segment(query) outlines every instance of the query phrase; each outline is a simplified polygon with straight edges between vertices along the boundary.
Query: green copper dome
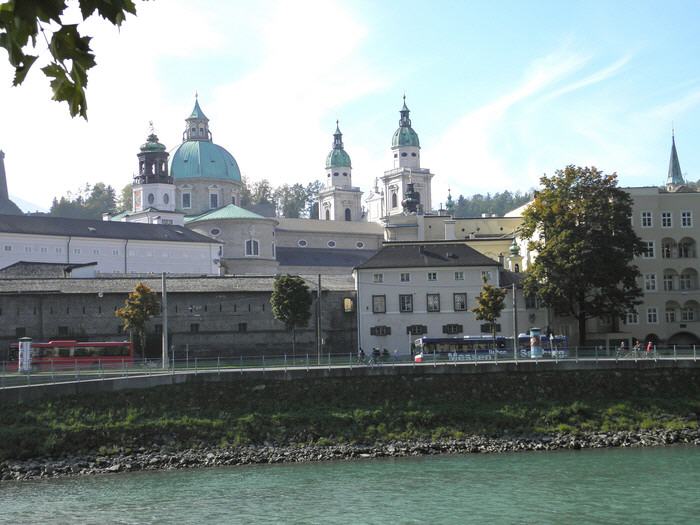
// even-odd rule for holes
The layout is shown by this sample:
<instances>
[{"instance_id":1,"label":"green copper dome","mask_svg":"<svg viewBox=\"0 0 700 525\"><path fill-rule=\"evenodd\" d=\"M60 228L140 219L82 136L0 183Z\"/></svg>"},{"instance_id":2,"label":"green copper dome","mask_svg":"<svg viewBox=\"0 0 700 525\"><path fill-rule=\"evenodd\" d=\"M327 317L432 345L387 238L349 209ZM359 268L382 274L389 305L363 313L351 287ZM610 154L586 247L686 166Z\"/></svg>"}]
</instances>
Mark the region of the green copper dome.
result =
<instances>
[{"instance_id":1,"label":"green copper dome","mask_svg":"<svg viewBox=\"0 0 700 525\"><path fill-rule=\"evenodd\" d=\"M159 142L157 135L152 133L147 137L147 142L141 145L139 149L143 152L152 151L166 151L166 146Z\"/></svg>"},{"instance_id":2,"label":"green copper dome","mask_svg":"<svg viewBox=\"0 0 700 525\"><path fill-rule=\"evenodd\" d=\"M348 154L343 150L339 150L333 149L328 155L326 161L326 167L327 169L343 167L351 167L351 160Z\"/></svg>"},{"instance_id":3,"label":"green copper dome","mask_svg":"<svg viewBox=\"0 0 700 525\"><path fill-rule=\"evenodd\" d=\"M392 147L411 146L420 147L419 140L417 133L410 127L399 127L394 134L392 138Z\"/></svg>"},{"instance_id":4,"label":"green copper dome","mask_svg":"<svg viewBox=\"0 0 700 525\"><path fill-rule=\"evenodd\" d=\"M337 120L337 125L334 137L333 148L326 158L326 169L346 167L351 167L351 160L344 148L342 140L342 134L339 128L339 124Z\"/></svg>"},{"instance_id":5,"label":"green copper dome","mask_svg":"<svg viewBox=\"0 0 700 525\"><path fill-rule=\"evenodd\" d=\"M224 148L211 142L202 140L189 140L182 143L170 158L170 174L177 181L188 179L214 179L241 182L240 170L234 157Z\"/></svg>"},{"instance_id":6,"label":"green copper dome","mask_svg":"<svg viewBox=\"0 0 700 525\"><path fill-rule=\"evenodd\" d=\"M520 254L520 249L517 243L515 238L514 238L509 248L509 251L512 256L519 256Z\"/></svg>"},{"instance_id":7,"label":"green copper dome","mask_svg":"<svg viewBox=\"0 0 700 525\"><path fill-rule=\"evenodd\" d=\"M407 146L420 147L418 136L411 126L411 121L409 117L410 111L406 105L405 100L405 94L403 106L400 112L401 117L399 123L399 127L394 134L392 138L392 148Z\"/></svg>"}]
</instances>

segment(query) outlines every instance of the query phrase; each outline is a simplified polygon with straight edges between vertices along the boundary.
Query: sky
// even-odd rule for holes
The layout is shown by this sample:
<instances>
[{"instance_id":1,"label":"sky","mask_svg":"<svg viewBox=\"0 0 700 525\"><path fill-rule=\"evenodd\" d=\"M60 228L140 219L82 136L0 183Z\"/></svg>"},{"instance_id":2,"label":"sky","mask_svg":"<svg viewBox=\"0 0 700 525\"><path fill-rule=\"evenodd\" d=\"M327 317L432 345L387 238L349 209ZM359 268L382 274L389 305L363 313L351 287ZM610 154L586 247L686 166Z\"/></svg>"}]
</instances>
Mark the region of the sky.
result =
<instances>
[{"instance_id":1,"label":"sky","mask_svg":"<svg viewBox=\"0 0 700 525\"><path fill-rule=\"evenodd\" d=\"M274 185L322 180L337 118L353 165L353 184L368 193L376 178L392 166L390 148L404 94L421 144L421 164L433 171L433 206L443 203L450 188L453 197L536 188L539 178L569 164L594 166L608 173L617 172L622 186L660 185L666 181L673 127L682 170L689 180L700 180L700 56L700 3L688 1L407 1L277 1L165 0L137 3L138 15L127 19L120 30L94 17L79 25L81 31L92 36L98 64L90 73L88 89L88 122L70 117L66 105L52 101L48 81L36 65L21 88L11 87L13 72L0 50L0 149L4 150L10 195L27 209L49 209L53 198L100 181L119 189L130 183L137 166L136 153L148 134L150 120L170 152L178 146L196 94L209 121L214 141L231 151L248 181L267 179ZM75 23L75 9L65 19Z\"/></svg>"}]
</instances>

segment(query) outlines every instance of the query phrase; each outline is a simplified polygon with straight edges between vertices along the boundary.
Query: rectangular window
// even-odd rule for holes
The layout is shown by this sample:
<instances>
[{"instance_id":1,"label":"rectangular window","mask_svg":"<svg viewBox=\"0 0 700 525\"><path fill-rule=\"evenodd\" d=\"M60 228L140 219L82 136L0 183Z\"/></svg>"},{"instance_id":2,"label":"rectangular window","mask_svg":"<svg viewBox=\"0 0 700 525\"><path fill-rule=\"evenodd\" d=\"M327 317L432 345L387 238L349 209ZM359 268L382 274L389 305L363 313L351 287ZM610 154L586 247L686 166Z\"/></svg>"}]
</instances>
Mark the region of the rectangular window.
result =
<instances>
[{"instance_id":1,"label":"rectangular window","mask_svg":"<svg viewBox=\"0 0 700 525\"><path fill-rule=\"evenodd\" d=\"M693 223L692 218L692 211L682 211L681 214L681 227L686 228L692 227Z\"/></svg>"},{"instance_id":2,"label":"rectangular window","mask_svg":"<svg viewBox=\"0 0 700 525\"><path fill-rule=\"evenodd\" d=\"M412 294L408 294L404 295L399 295L399 311L405 313L409 312L413 312L413 298Z\"/></svg>"},{"instance_id":3,"label":"rectangular window","mask_svg":"<svg viewBox=\"0 0 700 525\"><path fill-rule=\"evenodd\" d=\"M437 272L428 272L427 275L427 280L430 281L437 281Z\"/></svg>"},{"instance_id":4,"label":"rectangular window","mask_svg":"<svg viewBox=\"0 0 700 525\"><path fill-rule=\"evenodd\" d=\"M695 312L692 308L688 307L689 308L682 308L681 311L681 321L684 322L690 322L695 320Z\"/></svg>"},{"instance_id":5,"label":"rectangular window","mask_svg":"<svg viewBox=\"0 0 700 525\"><path fill-rule=\"evenodd\" d=\"M382 283L383 281L383 274L381 273L377 273L373 274L373 282L376 283Z\"/></svg>"},{"instance_id":6,"label":"rectangular window","mask_svg":"<svg viewBox=\"0 0 700 525\"><path fill-rule=\"evenodd\" d=\"M118 256L119 255L119 251L118 249L114 249L113 248L112 253L114 256Z\"/></svg>"},{"instance_id":7,"label":"rectangular window","mask_svg":"<svg viewBox=\"0 0 700 525\"><path fill-rule=\"evenodd\" d=\"M69 327L67 326L58 326L57 329L57 335L62 337L70 335L69 334Z\"/></svg>"},{"instance_id":8,"label":"rectangular window","mask_svg":"<svg viewBox=\"0 0 700 525\"><path fill-rule=\"evenodd\" d=\"M410 282L410 273L401 273L400 276L400 282Z\"/></svg>"},{"instance_id":9,"label":"rectangular window","mask_svg":"<svg viewBox=\"0 0 700 525\"><path fill-rule=\"evenodd\" d=\"M481 333L489 334L492 333L492 326L495 326L495 331L500 333L501 329L501 325L498 323L494 325L490 323L486 323L481 325L480 324L480 329Z\"/></svg>"},{"instance_id":10,"label":"rectangular window","mask_svg":"<svg viewBox=\"0 0 700 525\"><path fill-rule=\"evenodd\" d=\"M40 250L41 253L47 253L47 247L41 247Z\"/></svg>"},{"instance_id":11,"label":"rectangular window","mask_svg":"<svg viewBox=\"0 0 700 525\"><path fill-rule=\"evenodd\" d=\"M214 193L210 193L209 198L210 196L210 209L214 209L218 208L218 194Z\"/></svg>"},{"instance_id":12,"label":"rectangular window","mask_svg":"<svg viewBox=\"0 0 700 525\"><path fill-rule=\"evenodd\" d=\"M427 312L440 312L440 294L427 294L426 299L426 306Z\"/></svg>"},{"instance_id":13,"label":"rectangular window","mask_svg":"<svg viewBox=\"0 0 700 525\"><path fill-rule=\"evenodd\" d=\"M93 254L95 255L99 255L100 251L99 253L99 249L93 249Z\"/></svg>"},{"instance_id":14,"label":"rectangular window","mask_svg":"<svg viewBox=\"0 0 700 525\"><path fill-rule=\"evenodd\" d=\"M665 319L667 323L672 323L676 322L676 315L675 310L671 309L667 309L665 312Z\"/></svg>"},{"instance_id":15,"label":"rectangular window","mask_svg":"<svg viewBox=\"0 0 700 525\"><path fill-rule=\"evenodd\" d=\"M454 293L453 295L454 311L467 311L467 293Z\"/></svg>"},{"instance_id":16,"label":"rectangular window","mask_svg":"<svg viewBox=\"0 0 700 525\"><path fill-rule=\"evenodd\" d=\"M12 246L10 245L4 245L4 251L12 251Z\"/></svg>"},{"instance_id":17,"label":"rectangular window","mask_svg":"<svg viewBox=\"0 0 700 525\"><path fill-rule=\"evenodd\" d=\"M644 285L645 291L656 291L656 274L645 274L644 277Z\"/></svg>"},{"instance_id":18,"label":"rectangular window","mask_svg":"<svg viewBox=\"0 0 700 525\"><path fill-rule=\"evenodd\" d=\"M414 335L420 335L427 334L428 330L426 325L409 325L411 326L407 326L406 332L409 334Z\"/></svg>"},{"instance_id":19,"label":"rectangular window","mask_svg":"<svg viewBox=\"0 0 700 525\"><path fill-rule=\"evenodd\" d=\"M670 274L665 274L663 280L664 291L671 291L674 289L673 286L673 276Z\"/></svg>"},{"instance_id":20,"label":"rectangular window","mask_svg":"<svg viewBox=\"0 0 700 525\"><path fill-rule=\"evenodd\" d=\"M526 309L536 309L537 305L536 296L534 295L526 295L525 298L525 305Z\"/></svg>"},{"instance_id":21,"label":"rectangular window","mask_svg":"<svg viewBox=\"0 0 700 525\"><path fill-rule=\"evenodd\" d=\"M626 324L638 324L639 320L637 311L626 312L625 323Z\"/></svg>"},{"instance_id":22,"label":"rectangular window","mask_svg":"<svg viewBox=\"0 0 700 525\"><path fill-rule=\"evenodd\" d=\"M32 252L32 248L29 246L25 246L25 252L31 253Z\"/></svg>"},{"instance_id":23,"label":"rectangular window","mask_svg":"<svg viewBox=\"0 0 700 525\"><path fill-rule=\"evenodd\" d=\"M238 332L247 332L247 323L243 322L239 323L238 324Z\"/></svg>"},{"instance_id":24,"label":"rectangular window","mask_svg":"<svg viewBox=\"0 0 700 525\"><path fill-rule=\"evenodd\" d=\"M644 211L642 212L641 213L641 226L644 228L649 228L653 226L653 219L652 212L648 211Z\"/></svg>"},{"instance_id":25,"label":"rectangular window","mask_svg":"<svg viewBox=\"0 0 700 525\"><path fill-rule=\"evenodd\" d=\"M26 328L24 327L16 327L15 330L15 337L19 338L20 337L25 337L26 335Z\"/></svg>"},{"instance_id":26,"label":"rectangular window","mask_svg":"<svg viewBox=\"0 0 700 525\"><path fill-rule=\"evenodd\" d=\"M671 228L672 226L672 213L669 211L661 212L662 228Z\"/></svg>"},{"instance_id":27,"label":"rectangular window","mask_svg":"<svg viewBox=\"0 0 700 525\"><path fill-rule=\"evenodd\" d=\"M384 336L391 335L391 327L387 326L373 326L375 327L370 327L370 335L377 336Z\"/></svg>"},{"instance_id":28,"label":"rectangular window","mask_svg":"<svg viewBox=\"0 0 700 525\"><path fill-rule=\"evenodd\" d=\"M454 274L454 279L457 280L461 281L464 280L464 272L462 271L455 271Z\"/></svg>"},{"instance_id":29,"label":"rectangular window","mask_svg":"<svg viewBox=\"0 0 700 525\"><path fill-rule=\"evenodd\" d=\"M182 208L185 209L190 209L191 207L191 193L187 192L186 193L182 193Z\"/></svg>"},{"instance_id":30,"label":"rectangular window","mask_svg":"<svg viewBox=\"0 0 700 525\"><path fill-rule=\"evenodd\" d=\"M81 249L79 248L75 248L74 250L74 254L77 255L79 255L81 253Z\"/></svg>"},{"instance_id":31,"label":"rectangular window","mask_svg":"<svg viewBox=\"0 0 700 525\"><path fill-rule=\"evenodd\" d=\"M245 256L259 256L259 244L257 240L251 239L247 239L245 246Z\"/></svg>"},{"instance_id":32,"label":"rectangular window","mask_svg":"<svg viewBox=\"0 0 700 525\"><path fill-rule=\"evenodd\" d=\"M442 330L444 334L453 335L458 334L463 332L463 325L459 324L446 324L448 325L443 325Z\"/></svg>"},{"instance_id":33,"label":"rectangular window","mask_svg":"<svg viewBox=\"0 0 700 525\"><path fill-rule=\"evenodd\" d=\"M385 295L372 295L372 309L373 313L386 313L386 304Z\"/></svg>"},{"instance_id":34,"label":"rectangular window","mask_svg":"<svg viewBox=\"0 0 700 525\"><path fill-rule=\"evenodd\" d=\"M658 319L657 308L655 307L650 307L648 308L647 309L647 322L650 324L654 324L658 323Z\"/></svg>"},{"instance_id":35,"label":"rectangular window","mask_svg":"<svg viewBox=\"0 0 700 525\"><path fill-rule=\"evenodd\" d=\"M682 273L679 277L679 286L680 290L690 290L692 287L692 279L691 274L687 273Z\"/></svg>"},{"instance_id":36,"label":"rectangular window","mask_svg":"<svg viewBox=\"0 0 700 525\"><path fill-rule=\"evenodd\" d=\"M190 326L190 332L193 333L198 333L199 331L200 326L199 323L191 323Z\"/></svg>"},{"instance_id":37,"label":"rectangular window","mask_svg":"<svg viewBox=\"0 0 700 525\"><path fill-rule=\"evenodd\" d=\"M489 282L491 279L491 272L489 271L481 271L482 281Z\"/></svg>"},{"instance_id":38,"label":"rectangular window","mask_svg":"<svg viewBox=\"0 0 700 525\"><path fill-rule=\"evenodd\" d=\"M655 258L655 241L643 241L643 255L642 253L643 258Z\"/></svg>"}]
</instances>

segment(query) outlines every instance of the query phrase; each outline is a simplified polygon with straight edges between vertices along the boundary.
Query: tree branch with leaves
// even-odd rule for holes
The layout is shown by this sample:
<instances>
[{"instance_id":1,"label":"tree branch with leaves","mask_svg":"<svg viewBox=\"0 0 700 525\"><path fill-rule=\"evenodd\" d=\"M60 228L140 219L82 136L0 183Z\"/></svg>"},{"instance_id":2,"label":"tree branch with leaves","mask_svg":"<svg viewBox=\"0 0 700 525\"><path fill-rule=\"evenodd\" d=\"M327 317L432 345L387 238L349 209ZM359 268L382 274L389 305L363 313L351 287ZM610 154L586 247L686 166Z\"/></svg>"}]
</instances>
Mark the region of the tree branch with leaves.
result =
<instances>
[{"instance_id":1,"label":"tree branch with leaves","mask_svg":"<svg viewBox=\"0 0 700 525\"><path fill-rule=\"evenodd\" d=\"M21 85L40 55L25 51L29 46L36 53L39 46L45 43L51 57L50 63L40 69L49 78L54 100L67 103L72 117L79 115L87 120L87 106L86 89L88 82L88 71L96 65L95 57L90 44L92 37L81 34L77 24L66 24L62 20L68 5L65 0L9 0L0 5L0 46L7 51L9 62L15 70L13 86ZM136 15L134 0L77 0L82 21L96 13L119 28L129 14Z\"/></svg>"},{"instance_id":2,"label":"tree branch with leaves","mask_svg":"<svg viewBox=\"0 0 700 525\"><path fill-rule=\"evenodd\" d=\"M302 326L306 326L311 316L310 308L312 303L312 297L307 284L301 277L289 275L277 275L274 280L273 289L270 300L273 316L277 319L285 323L285 326L292 331L292 352L295 356L296 334L296 328Z\"/></svg>"}]
</instances>

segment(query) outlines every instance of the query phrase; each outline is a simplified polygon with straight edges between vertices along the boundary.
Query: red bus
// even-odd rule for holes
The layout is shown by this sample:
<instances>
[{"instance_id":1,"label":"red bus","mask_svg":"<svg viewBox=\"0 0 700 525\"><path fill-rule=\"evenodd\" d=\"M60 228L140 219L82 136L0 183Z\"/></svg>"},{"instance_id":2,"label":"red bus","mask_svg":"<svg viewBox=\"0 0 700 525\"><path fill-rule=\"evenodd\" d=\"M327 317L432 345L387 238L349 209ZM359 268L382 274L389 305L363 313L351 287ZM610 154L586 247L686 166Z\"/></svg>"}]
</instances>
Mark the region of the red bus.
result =
<instances>
[{"instance_id":1,"label":"red bus","mask_svg":"<svg viewBox=\"0 0 700 525\"><path fill-rule=\"evenodd\" d=\"M46 342L32 342L32 367L43 369L54 367L64 367L68 365L95 365L99 364L108 366L110 365L133 364L133 344L128 341L106 342L80 342L73 340L59 340ZM19 345L16 341L10 344L10 362L17 363L19 352Z\"/></svg>"}]
</instances>

